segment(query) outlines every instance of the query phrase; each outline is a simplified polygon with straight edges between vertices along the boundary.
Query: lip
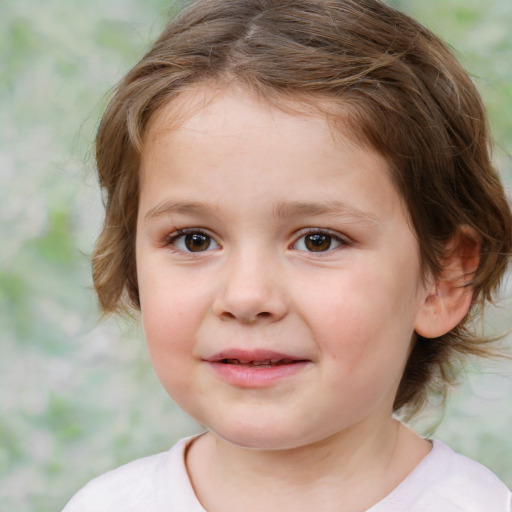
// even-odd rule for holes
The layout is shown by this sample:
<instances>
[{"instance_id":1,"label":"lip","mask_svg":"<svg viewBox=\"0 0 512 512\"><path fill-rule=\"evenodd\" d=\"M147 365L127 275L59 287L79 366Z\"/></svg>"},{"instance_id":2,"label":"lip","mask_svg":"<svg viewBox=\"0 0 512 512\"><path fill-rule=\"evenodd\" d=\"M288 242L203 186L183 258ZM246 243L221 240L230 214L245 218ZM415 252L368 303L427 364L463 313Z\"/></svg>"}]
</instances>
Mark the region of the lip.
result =
<instances>
[{"instance_id":1,"label":"lip","mask_svg":"<svg viewBox=\"0 0 512 512\"><path fill-rule=\"evenodd\" d=\"M229 384L237 387L248 388L260 388L269 386L292 377L301 372L310 364L310 360L292 355L264 349L247 350L243 349L229 349L213 355L205 360L210 366L217 376Z\"/></svg>"},{"instance_id":2,"label":"lip","mask_svg":"<svg viewBox=\"0 0 512 512\"><path fill-rule=\"evenodd\" d=\"M236 359L242 362L276 360L282 360L303 361L306 359L297 356L265 349L252 349L254 350L241 349L235 348L237 349L228 349L215 354L207 358L207 362L219 362L226 359Z\"/></svg>"}]
</instances>

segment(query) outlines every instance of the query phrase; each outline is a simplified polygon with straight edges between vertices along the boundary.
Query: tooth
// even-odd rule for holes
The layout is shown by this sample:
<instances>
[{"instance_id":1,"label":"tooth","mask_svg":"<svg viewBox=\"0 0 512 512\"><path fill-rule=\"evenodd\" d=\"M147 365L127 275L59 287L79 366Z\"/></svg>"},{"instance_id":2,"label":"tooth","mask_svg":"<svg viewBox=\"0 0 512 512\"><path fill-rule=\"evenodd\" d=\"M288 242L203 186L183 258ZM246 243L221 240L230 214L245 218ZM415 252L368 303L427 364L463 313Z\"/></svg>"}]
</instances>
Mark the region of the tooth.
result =
<instances>
[{"instance_id":1,"label":"tooth","mask_svg":"<svg viewBox=\"0 0 512 512\"><path fill-rule=\"evenodd\" d=\"M272 360L265 360L261 361L253 361L252 364L256 366L261 366L266 365L266 366L270 365L271 361Z\"/></svg>"},{"instance_id":2,"label":"tooth","mask_svg":"<svg viewBox=\"0 0 512 512\"><path fill-rule=\"evenodd\" d=\"M273 366L282 365L292 364L296 361L292 359L270 359L254 361L248 360L241 360L234 358L227 358L220 360L221 363L233 365L255 366L260 367L269 367Z\"/></svg>"}]
</instances>

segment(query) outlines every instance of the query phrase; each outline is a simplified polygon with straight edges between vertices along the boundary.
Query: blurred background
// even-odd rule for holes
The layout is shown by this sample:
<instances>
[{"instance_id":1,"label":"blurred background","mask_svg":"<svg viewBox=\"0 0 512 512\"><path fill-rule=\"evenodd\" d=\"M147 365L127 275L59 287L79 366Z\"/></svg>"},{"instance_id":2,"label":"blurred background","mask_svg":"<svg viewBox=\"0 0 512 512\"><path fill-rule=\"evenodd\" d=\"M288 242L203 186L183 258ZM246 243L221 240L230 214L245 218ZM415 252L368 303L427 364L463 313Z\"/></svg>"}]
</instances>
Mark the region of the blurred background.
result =
<instances>
[{"instance_id":1,"label":"blurred background","mask_svg":"<svg viewBox=\"0 0 512 512\"><path fill-rule=\"evenodd\" d=\"M72 494L92 477L135 458L167 449L179 438L199 429L168 398L151 371L138 323L112 319L101 324L91 283L89 256L102 219L101 197L96 184L92 160L94 132L110 89L137 60L165 23L172 9L166 0L0 0L0 512L59 511ZM474 78L487 103L496 140L495 161L509 187L512 183L512 48L511 37L512 5L510 0L396 0L389 2L418 18L452 46ZM457 450L486 464L512 487L512 378L509 361L468 364L443 416L431 409L416 424L421 430L443 419L434 435ZM512 285L510 277L503 289L500 304L485 317L485 329L490 334L512 329Z\"/></svg>"}]
</instances>

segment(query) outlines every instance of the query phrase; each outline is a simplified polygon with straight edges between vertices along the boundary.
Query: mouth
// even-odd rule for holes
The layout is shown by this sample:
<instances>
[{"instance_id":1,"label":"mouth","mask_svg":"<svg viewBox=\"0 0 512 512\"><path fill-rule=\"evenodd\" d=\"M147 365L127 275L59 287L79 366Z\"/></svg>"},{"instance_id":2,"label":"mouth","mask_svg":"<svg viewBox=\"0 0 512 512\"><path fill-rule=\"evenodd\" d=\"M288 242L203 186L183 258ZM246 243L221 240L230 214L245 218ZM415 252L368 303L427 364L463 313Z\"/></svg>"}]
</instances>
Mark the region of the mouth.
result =
<instances>
[{"instance_id":1,"label":"mouth","mask_svg":"<svg viewBox=\"0 0 512 512\"><path fill-rule=\"evenodd\" d=\"M212 356L207 359L208 362L226 365L254 367L264 368L288 365L307 362L307 359L293 355L281 353L269 350L261 349L246 350L244 349L228 349Z\"/></svg>"},{"instance_id":2,"label":"mouth","mask_svg":"<svg viewBox=\"0 0 512 512\"><path fill-rule=\"evenodd\" d=\"M262 349L247 350L243 349L228 349L205 359L217 376L230 385L240 388L261 388L270 387L280 382L293 378L301 373L310 366L311 360L293 355Z\"/></svg>"},{"instance_id":3,"label":"mouth","mask_svg":"<svg viewBox=\"0 0 512 512\"><path fill-rule=\"evenodd\" d=\"M235 358L224 358L215 362L222 364L251 367L266 368L279 366L286 365L297 364L295 363L305 362L305 360L287 358L279 359L250 360L242 360Z\"/></svg>"}]
</instances>

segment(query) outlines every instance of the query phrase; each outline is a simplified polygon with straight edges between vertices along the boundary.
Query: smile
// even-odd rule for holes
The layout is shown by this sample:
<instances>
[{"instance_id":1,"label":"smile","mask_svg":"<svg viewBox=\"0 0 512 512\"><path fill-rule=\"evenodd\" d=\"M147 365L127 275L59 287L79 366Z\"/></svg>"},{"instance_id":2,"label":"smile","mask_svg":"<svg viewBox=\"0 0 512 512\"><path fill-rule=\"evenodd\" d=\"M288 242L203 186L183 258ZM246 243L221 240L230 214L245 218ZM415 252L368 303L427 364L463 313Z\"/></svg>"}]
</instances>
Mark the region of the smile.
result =
<instances>
[{"instance_id":1,"label":"smile","mask_svg":"<svg viewBox=\"0 0 512 512\"><path fill-rule=\"evenodd\" d=\"M299 360L289 359L269 359L256 361L247 361L231 358L225 358L219 361L219 362L223 364L236 365L248 366L253 367L273 367L283 365L287 365L296 363L300 362Z\"/></svg>"},{"instance_id":2,"label":"smile","mask_svg":"<svg viewBox=\"0 0 512 512\"><path fill-rule=\"evenodd\" d=\"M266 350L252 350L230 349L212 356L206 360L216 377L232 386L243 388L260 388L269 387L290 379L303 371L311 364L311 360Z\"/></svg>"}]
</instances>

